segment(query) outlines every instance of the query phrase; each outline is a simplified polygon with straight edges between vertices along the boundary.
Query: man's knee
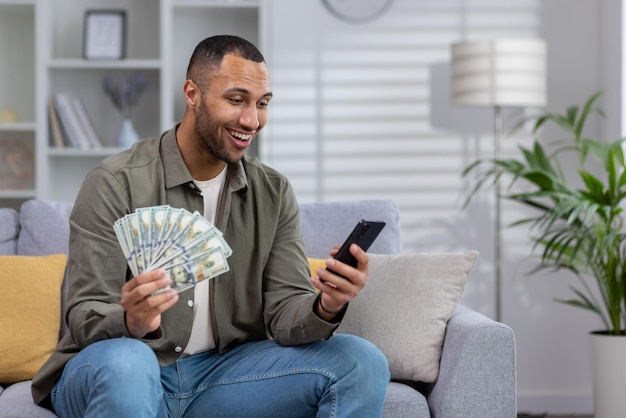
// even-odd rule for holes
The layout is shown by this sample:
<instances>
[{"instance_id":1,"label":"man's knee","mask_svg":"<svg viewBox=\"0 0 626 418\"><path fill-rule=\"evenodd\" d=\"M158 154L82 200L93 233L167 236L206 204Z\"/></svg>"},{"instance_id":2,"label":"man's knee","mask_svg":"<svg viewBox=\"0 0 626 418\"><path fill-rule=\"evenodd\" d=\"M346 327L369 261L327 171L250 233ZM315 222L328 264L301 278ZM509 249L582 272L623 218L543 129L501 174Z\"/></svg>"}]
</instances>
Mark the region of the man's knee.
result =
<instances>
[{"instance_id":1,"label":"man's knee","mask_svg":"<svg viewBox=\"0 0 626 418\"><path fill-rule=\"evenodd\" d=\"M388 363L386 357L378 347L369 341L357 336L345 334L340 334L333 337L330 341L333 341L343 353L345 361L353 368L353 372L363 375L363 379L374 379L384 383L390 381L390 373Z\"/></svg>"},{"instance_id":2,"label":"man's knee","mask_svg":"<svg viewBox=\"0 0 626 418\"><path fill-rule=\"evenodd\" d=\"M95 357L88 362L96 368L99 375L111 375L116 376L116 381L124 380L129 381L141 381L143 384L148 383L156 383L160 381L160 369L156 356L150 347L142 341L130 338L115 338L117 339L104 340L93 344L85 348L85 351L92 350L91 356Z\"/></svg>"},{"instance_id":3,"label":"man's knee","mask_svg":"<svg viewBox=\"0 0 626 418\"><path fill-rule=\"evenodd\" d=\"M162 387L160 381L160 368L154 352L143 342L128 338L118 338L96 342L89 345L68 362L62 376L55 386L52 395L52 401L58 416L85 416L96 410L107 410L111 416L155 417L162 401Z\"/></svg>"}]
</instances>

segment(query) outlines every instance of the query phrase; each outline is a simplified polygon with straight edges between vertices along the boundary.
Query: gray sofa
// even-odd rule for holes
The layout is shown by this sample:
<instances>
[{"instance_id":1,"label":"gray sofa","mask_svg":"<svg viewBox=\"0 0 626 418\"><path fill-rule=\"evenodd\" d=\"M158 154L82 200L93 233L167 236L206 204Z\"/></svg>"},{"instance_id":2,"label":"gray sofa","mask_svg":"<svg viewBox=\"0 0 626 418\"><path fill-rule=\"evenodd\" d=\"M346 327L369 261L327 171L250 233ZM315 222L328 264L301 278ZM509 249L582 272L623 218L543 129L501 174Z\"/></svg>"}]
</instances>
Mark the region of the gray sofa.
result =
<instances>
[{"instance_id":1,"label":"gray sofa","mask_svg":"<svg viewBox=\"0 0 626 418\"><path fill-rule=\"evenodd\" d=\"M390 382L383 417L424 418L514 418L516 414L516 386L515 341L511 329L463 306L458 306L447 324L437 383L403 382ZM325 258L330 248L344 239L357 221L362 218L373 218L387 221L387 226L369 252L381 254L397 254L401 252L398 209L394 203L386 200L335 203L302 204L301 209L303 233L309 257ZM0 209L0 255L44 255L56 253L67 253L68 237L68 221L71 205L64 203L30 200L23 205L19 213L8 208ZM0 417L55 417L52 413L35 405L31 397L29 380L0 388ZM12 336L0 335L4 340Z\"/></svg>"}]
</instances>

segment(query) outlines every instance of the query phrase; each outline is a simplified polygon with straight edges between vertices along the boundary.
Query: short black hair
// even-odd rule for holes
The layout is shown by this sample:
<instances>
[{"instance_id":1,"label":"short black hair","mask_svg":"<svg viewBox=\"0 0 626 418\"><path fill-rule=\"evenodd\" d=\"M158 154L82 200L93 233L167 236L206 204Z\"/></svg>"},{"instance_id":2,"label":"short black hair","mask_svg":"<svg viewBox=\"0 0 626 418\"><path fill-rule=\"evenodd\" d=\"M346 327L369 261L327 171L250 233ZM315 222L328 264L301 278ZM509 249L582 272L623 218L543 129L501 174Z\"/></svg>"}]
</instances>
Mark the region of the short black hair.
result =
<instances>
[{"instance_id":1,"label":"short black hair","mask_svg":"<svg viewBox=\"0 0 626 418\"><path fill-rule=\"evenodd\" d=\"M264 57L254 44L240 37L231 35L217 35L202 40L196 47L191 57L187 70L186 78L200 84L204 81L201 74L208 70L212 70L220 65L225 55L232 55L259 63L265 63Z\"/></svg>"}]
</instances>

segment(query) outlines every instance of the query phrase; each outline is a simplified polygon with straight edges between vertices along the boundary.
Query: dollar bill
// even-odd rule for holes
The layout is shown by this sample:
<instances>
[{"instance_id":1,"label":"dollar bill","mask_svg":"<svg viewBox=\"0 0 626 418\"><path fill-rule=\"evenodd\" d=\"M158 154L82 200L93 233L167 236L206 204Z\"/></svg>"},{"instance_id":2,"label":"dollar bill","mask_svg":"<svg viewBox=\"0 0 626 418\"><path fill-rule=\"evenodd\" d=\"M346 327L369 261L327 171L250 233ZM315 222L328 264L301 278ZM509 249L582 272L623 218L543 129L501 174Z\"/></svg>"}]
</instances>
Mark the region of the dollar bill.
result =
<instances>
[{"instance_id":1,"label":"dollar bill","mask_svg":"<svg viewBox=\"0 0 626 418\"><path fill-rule=\"evenodd\" d=\"M115 222L113 227L122 252L133 275L159 268L165 269L172 280L171 287L180 292L193 287L198 281L211 279L230 270L227 259L232 253L232 249L228 244L221 232L198 212L192 213L184 209L173 208L167 204L158 206L138 208L135 212L126 215Z\"/></svg>"}]
</instances>

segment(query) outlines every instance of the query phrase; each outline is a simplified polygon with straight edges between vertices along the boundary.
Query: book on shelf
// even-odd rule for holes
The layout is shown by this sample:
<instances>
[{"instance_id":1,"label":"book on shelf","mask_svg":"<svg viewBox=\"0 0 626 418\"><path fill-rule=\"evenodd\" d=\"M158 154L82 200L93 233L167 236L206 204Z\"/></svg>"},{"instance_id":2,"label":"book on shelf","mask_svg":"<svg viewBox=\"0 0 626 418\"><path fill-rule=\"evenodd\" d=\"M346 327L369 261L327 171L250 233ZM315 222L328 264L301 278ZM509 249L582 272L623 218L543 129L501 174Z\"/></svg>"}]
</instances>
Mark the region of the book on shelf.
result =
<instances>
[{"instance_id":1,"label":"book on shelf","mask_svg":"<svg viewBox=\"0 0 626 418\"><path fill-rule=\"evenodd\" d=\"M50 111L50 118L54 142L56 146L73 147L83 150L98 149L102 149L102 144L96 132L92 122L81 100L77 97L65 94L56 94L51 98L52 104ZM58 129L55 129L55 115L58 122ZM62 135L63 139L59 139Z\"/></svg>"},{"instance_id":2,"label":"book on shelf","mask_svg":"<svg viewBox=\"0 0 626 418\"><path fill-rule=\"evenodd\" d=\"M60 123L58 114L55 107L53 98L49 98L48 103L48 107L50 126L50 137L52 140L49 145L59 148L63 148L66 146L65 139L66 135L62 132L62 128Z\"/></svg>"},{"instance_id":3,"label":"book on shelf","mask_svg":"<svg viewBox=\"0 0 626 418\"><path fill-rule=\"evenodd\" d=\"M79 98L75 97L70 97L74 110L78 117L79 123L82 128L84 134L84 138L86 138L89 144L91 149L102 149L102 144L96 132L92 122L85 108L83 102Z\"/></svg>"},{"instance_id":4,"label":"book on shelf","mask_svg":"<svg viewBox=\"0 0 626 418\"><path fill-rule=\"evenodd\" d=\"M58 94L53 97L54 107L57 113L64 136L64 143L69 147L84 149L80 140L81 134L79 130L76 118L74 117L66 95Z\"/></svg>"}]
</instances>

